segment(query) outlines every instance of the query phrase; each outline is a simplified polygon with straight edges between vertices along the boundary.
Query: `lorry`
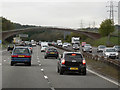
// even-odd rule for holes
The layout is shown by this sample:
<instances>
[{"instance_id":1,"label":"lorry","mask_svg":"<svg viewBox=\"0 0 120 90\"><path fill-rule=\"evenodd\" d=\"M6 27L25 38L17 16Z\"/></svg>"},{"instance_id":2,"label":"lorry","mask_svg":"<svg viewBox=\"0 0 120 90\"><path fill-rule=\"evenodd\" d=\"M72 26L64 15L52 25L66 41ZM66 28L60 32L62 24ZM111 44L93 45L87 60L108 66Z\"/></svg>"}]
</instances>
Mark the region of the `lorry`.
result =
<instances>
[{"instance_id":1,"label":"lorry","mask_svg":"<svg viewBox=\"0 0 120 90\"><path fill-rule=\"evenodd\" d=\"M71 40L72 45L75 44L81 45L80 44L80 37L72 37Z\"/></svg>"}]
</instances>

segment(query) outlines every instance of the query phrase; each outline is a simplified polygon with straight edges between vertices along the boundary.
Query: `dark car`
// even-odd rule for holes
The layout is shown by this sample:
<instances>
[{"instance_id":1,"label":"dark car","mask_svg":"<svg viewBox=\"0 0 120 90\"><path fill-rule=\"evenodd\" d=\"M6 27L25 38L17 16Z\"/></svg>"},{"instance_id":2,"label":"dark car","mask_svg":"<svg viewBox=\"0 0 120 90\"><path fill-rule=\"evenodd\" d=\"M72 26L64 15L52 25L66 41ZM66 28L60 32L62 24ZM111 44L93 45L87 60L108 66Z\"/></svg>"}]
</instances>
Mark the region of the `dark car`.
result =
<instances>
[{"instance_id":1,"label":"dark car","mask_svg":"<svg viewBox=\"0 0 120 90\"><path fill-rule=\"evenodd\" d=\"M26 47L18 47L14 48L14 49L11 56L11 66L12 66L16 63L24 63L30 66L31 66L31 54L30 50Z\"/></svg>"},{"instance_id":2,"label":"dark car","mask_svg":"<svg viewBox=\"0 0 120 90\"><path fill-rule=\"evenodd\" d=\"M47 59L49 57L55 57L57 59L59 54L58 53L57 49L53 47L51 47L46 50L44 58Z\"/></svg>"},{"instance_id":3,"label":"dark car","mask_svg":"<svg viewBox=\"0 0 120 90\"><path fill-rule=\"evenodd\" d=\"M74 72L83 73L81 74L86 75L86 62L81 53L79 52L65 52L61 55L61 59L60 57L59 59L57 67L57 70L60 75L64 74L64 72Z\"/></svg>"},{"instance_id":4,"label":"dark car","mask_svg":"<svg viewBox=\"0 0 120 90\"><path fill-rule=\"evenodd\" d=\"M7 51L12 50L14 49L15 45L13 44L9 44L11 45L8 45Z\"/></svg>"}]
</instances>

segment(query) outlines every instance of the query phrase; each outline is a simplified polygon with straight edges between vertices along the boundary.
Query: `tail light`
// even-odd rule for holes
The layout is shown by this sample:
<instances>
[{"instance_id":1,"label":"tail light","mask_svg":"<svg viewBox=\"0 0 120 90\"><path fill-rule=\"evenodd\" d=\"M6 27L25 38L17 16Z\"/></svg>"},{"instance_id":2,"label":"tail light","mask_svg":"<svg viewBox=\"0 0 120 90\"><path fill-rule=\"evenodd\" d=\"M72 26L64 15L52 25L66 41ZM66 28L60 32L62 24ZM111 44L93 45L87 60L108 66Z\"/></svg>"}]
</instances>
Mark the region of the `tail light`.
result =
<instances>
[{"instance_id":1,"label":"tail light","mask_svg":"<svg viewBox=\"0 0 120 90\"><path fill-rule=\"evenodd\" d=\"M18 57L18 55L11 55L11 57Z\"/></svg>"},{"instance_id":2,"label":"tail light","mask_svg":"<svg viewBox=\"0 0 120 90\"><path fill-rule=\"evenodd\" d=\"M30 49L32 49L31 47Z\"/></svg>"},{"instance_id":3,"label":"tail light","mask_svg":"<svg viewBox=\"0 0 120 90\"><path fill-rule=\"evenodd\" d=\"M63 65L65 64L65 60L64 59L61 61Z\"/></svg>"},{"instance_id":4,"label":"tail light","mask_svg":"<svg viewBox=\"0 0 120 90\"><path fill-rule=\"evenodd\" d=\"M84 66L86 63L86 61L84 60L82 62Z\"/></svg>"},{"instance_id":5,"label":"tail light","mask_svg":"<svg viewBox=\"0 0 120 90\"><path fill-rule=\"evenodd\" d=\"M50 53L48 51L45 53Z\"/></svg>"},{"instance_id":6,"label":"tail light","mask_svg":"<svg viewBox=\"0 0 120 90\"><path fill-rule=\"evenodd\" d=\"M23 55L27 58L31 58L31 56Z\"/></svg>"}]
</instances>

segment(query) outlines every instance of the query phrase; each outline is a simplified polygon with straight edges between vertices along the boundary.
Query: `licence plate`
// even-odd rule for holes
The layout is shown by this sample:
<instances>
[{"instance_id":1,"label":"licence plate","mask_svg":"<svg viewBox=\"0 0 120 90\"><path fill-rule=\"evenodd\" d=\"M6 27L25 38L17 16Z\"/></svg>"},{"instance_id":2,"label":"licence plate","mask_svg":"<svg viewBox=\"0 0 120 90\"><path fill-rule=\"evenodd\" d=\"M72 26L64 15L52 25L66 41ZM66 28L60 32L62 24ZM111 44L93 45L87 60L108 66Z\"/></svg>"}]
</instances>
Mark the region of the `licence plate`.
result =
<instances>
[{"instance_id":1,"label":"licence plate","mask_svg":"<svg viewBox=\"0 0 120 90\"><path fill-rule=\"evenodd\" d=\"M18 57L24 57L24 55L18 55Z\"/></svg>"},{"instance_id":2,"label":"licence plate","mask_svg":"<svg viewBox=\"0 0 120 90\"><path fill-rule=\"evenodd\" d=\"M53 52L49 53L52 54L56 54Z\"/></svg>"},{"instance_id":3,"label":"licence plate","mask_svg":"<svg viewBox=\"0 0 120 90\"><path fill-rule=\"evenodd\" d=\"M79 69L75 67L71 67L70 70L77 70Z\"/></svg>"}]
</instances>

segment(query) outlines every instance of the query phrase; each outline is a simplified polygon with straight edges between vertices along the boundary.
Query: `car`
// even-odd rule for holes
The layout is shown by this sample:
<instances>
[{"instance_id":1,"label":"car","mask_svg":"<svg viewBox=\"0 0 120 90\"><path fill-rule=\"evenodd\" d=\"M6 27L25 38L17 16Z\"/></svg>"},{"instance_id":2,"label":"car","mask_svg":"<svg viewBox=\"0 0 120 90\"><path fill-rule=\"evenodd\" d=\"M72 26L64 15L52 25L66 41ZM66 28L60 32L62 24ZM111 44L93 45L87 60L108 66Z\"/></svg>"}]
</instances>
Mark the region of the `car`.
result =
<instances>
[{"instance_id":1,"label":"car","mask_svg":"<svg viewBox=\"0 0 120 90\"><path fill-rule=\"evenodd\" d=\"M58 43L57 45L61 47L62 47L62 43Z\"/></svg>"},{"instance_id":2,"label":"car","mask_svg":"<svg viewBox=\"0 0 120 90\"><path fill-rule=\"evenodd\" d=\"M36 43L32 43L32 47L35 47L36 45Z\"/></svg>"},{"instance_id":3,"label":"car","mask_svg":"<svg viewBox=\"0 0 120 90\"><path fill-rule=\"evenodd\" d=\"M33 49L31 44L27 45L25 45L26 48L27 46L31 53L34 51L31 49Z\"/></svg>"},{"instance_id":4,"label":"car","mask_svg":"<svg viewBox=\"0 0 120 90\"><path fill-rule=\"evenodd\" d=\"M86 75L86 61L84 57L83 59L83 54L82 56L81 52L64 52L59 59L57 65L57 72L61 75L62 75L66 72L74 72L83 73L81 74Z\"/></svg>"},{"instance_id":5,"label":"car","mask_svg":"<svg viewBox=\"0 0 120 90\"><path fill-rule=\"evenodd\" d=\"M92 53L92 46L89 44L85 44L85 45L82 49L83 52L88 52Z\"/></svg>"},{"instance_id":6,"label":"car","mask_svg":"<svg viewBox=\"0 0 120 90\"><path fill-rule=\"evenodd\" d=\"M116 45L113 47L117 52L120 52L120 46Z\"/></svg>"},{"instance_id":7,"label":"car","mask_svg":"<svg viewBox=\"0 0 120 90\"><path fill-rule=\"evenodd\" d=\"M117 58L118 60L119 56L117 55L119 55L117 51L113 48L105 48L104 52L103 50L103 55L108 58L115 59Z\"/></svg>"},{"instance_id":8,"label":"car","mask_svg":"<svg viewBox=\"0 0 120 90\"><path fill-rule=\"evenodd\" d=\"M101 45L99 45L97 49L97 52L103 52L106 47L107 46Z\"/></svg>"},{"instance_id":9,"label":"car","mask_svg":"<svg viewBox=\"0 0 120 90\"><path fill-rule=\"evenodd\" d=\"M9 44L7 48L7 51L12 50L14 49L15 45L13 44Z\"/></svg>"},{"instance_id":10,"label":"car","mask_svg":"<svg viewBox=\"0 0 120 90\"><path fill-rule=\"evenodd\" d=\"M47 45L43 45L41 48L41 52L45 52L48 47Z\"/></svg>"},{"instance_id":11,"label":"car","mask_svg":"<svg viewBox=\"0 0 120 90\"><path fill-rule=\"evenodd\" d=\"M48 49L47 47L44 58L47 59L49 57L55 57L57 59L59 55L59 54L56 48L52 47L49 47Z\"/></svg>"},{"instance_id":12,"label":"car","mask_svg":"<svg viewBox=\"0 0 120 90\"><path fill-rule=\"evenodd\" d=\"M24 63L30 66L31 66L31 54L30 50L26 47L15 47L13 51L12 50L11 59L11 66L12 66L17 63Z\"/></svg>"},{"instance_id":13,"label":"car","mask_svg":"<svg viewBox=\"0 0 120 90\"><path fill-rule=\"evenodd\" d=\"M75 50L79 50L81 48L77 45L79 44L73 44L73 47L71 47Z\"/></svg>"},{"instance_id":14,"label":"car","mask_svg":"<svg viewBox=\"0 0 120 90\"><path fill-rule=\"evenodd\" d=\"M63 43L62 47L65 48L69 47L68 46L68 43Z\"/></svg>"},{"instance_id":15,"label":"car","mask_svg":"<svg viewBox=\"0 0 120 90\"><path fill-rule=\"evenodd\" d=\"M82 42L81 46L84 47L86 43L87 42Z\"/></svg>"}]
</instances>

